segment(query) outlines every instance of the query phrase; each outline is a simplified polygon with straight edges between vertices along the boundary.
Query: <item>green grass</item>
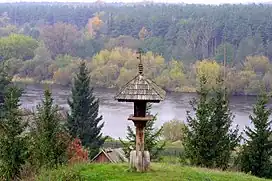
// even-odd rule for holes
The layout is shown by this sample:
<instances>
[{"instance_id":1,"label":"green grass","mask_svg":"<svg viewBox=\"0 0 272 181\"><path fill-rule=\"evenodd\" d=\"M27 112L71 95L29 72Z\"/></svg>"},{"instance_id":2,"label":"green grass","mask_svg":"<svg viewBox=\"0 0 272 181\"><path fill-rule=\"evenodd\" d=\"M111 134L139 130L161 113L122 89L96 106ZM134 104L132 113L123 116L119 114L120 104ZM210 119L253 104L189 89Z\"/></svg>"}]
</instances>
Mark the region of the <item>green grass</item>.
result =
<instances>
[{"instance_id":1,"label":"green grass","mask_svg":"<svg viewBox=\"0 0 272 181\"><path fill-rule=\"evenodd\" d=\"M56 170L44 172L36 179L42 181L71 181L75 180L84 181L135 181L264 181L267 179L262 179L245 174L241 173L231 172L224 172L213 170L206 169L202 168L186 167L175 165L153 163L150 171L146 173L138 173L129 171L128 165L120 164L90 164L78 165L71 167L63 167Z\"/></svg>"},{"instance_id":2,"label":"green grass","mask_svg":"<svg viewBox=\"0 0 272 181\"><path fill-rule=\"evenodd\" d=\"M181 141L178 141L174 142L166 142L165 148L183 148L182 142Z\"/></svg>"},{"instance_id":3,"label":"green grass","mask_svg":"<svg viewBox=\"0 0 272 181\"><path fill-rule=\"evenodd\" d=\"M162 156L160 161L161 163L170 164L179 164L180 162L180 158L176 156Z\"/></svg>"}]
</instances>

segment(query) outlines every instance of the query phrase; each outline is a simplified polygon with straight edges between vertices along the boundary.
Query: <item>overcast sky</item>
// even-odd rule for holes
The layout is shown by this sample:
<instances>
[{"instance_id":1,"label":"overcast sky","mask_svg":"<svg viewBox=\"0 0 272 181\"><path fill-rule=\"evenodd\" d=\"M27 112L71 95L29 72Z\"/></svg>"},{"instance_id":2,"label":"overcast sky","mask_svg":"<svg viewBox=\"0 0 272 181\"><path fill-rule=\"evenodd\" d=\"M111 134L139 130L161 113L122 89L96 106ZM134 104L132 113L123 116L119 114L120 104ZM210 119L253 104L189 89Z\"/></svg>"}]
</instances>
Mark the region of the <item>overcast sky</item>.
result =
<instances>
[{"instance_id":1,"label":"overcast sky","mask_svg":"<svg viewBox=\"0 0 272 181\"><path fill-rule=\"evenodd\" d=\"M193 4L191 3L204 4L216 4L229 3L233 4L234 3L267 3L267 2L271 3L272 1L272 0L151 0L154 2L163 2L174 3L178 3L182 2L184 3L188 3ZM93 2L96 0L0 0L0 2ZM144 0L142 0L104 0L104 2L140 2Z\"/></svg>"}]
</instances>

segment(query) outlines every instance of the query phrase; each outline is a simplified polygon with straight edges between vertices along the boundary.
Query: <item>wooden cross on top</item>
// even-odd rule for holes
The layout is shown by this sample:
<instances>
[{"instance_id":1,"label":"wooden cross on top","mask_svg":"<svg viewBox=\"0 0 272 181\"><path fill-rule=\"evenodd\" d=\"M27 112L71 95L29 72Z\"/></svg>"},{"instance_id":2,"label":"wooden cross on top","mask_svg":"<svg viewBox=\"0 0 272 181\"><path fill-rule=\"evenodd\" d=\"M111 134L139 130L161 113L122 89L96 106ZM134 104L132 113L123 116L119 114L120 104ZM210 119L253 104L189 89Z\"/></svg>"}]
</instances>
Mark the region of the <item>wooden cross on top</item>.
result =
<instances>
[{"instance_id":1,"label":"wooden cross on top","mask_svg":"<svg viewBox=\"0 0 272 181\"><path fill-rule=\"evenodd\" d=\"M141 51L140 47L136 53L140 56L137 56L137 59L141 60L140 61L138 68L139 68L139 74L143 74L143 67L141 55L142 55L142 49Z\"/></svg>"}]
</instances>

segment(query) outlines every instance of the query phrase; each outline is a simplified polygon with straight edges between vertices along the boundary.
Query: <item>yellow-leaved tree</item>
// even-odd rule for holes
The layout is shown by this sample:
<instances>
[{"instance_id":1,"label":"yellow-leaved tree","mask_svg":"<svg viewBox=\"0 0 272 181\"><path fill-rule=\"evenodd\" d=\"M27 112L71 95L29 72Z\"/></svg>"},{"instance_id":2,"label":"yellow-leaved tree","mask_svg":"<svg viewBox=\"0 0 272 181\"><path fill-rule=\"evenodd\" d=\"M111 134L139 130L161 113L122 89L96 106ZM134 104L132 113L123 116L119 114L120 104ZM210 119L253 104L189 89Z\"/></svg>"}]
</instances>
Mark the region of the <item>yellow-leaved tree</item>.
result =
<instances>
[{"instance_id":1,"label":"yellow-leaved tree","mask_svg":"<svg viewBox=\"0 0 272 181\"><path fill-rule=\"evenodd\" d=\"M197 61L195 65L195 69L196 73L197 84L199 84L201 76L205 76L207 80L207 84L205 84L209 87L206 87L210 89L216 86L216 80L219 76L221 72L221 68L219 64L214 60L203 60L201 61Z\"/></svg>"},{"instance_id":2,"label":"yellow-leaved tree","mask_svg":"<svg viewBox=\"0 0 272 181\"><path fill-rule=\"evenodd\" d=\"M244 64L244 68L247 70L251 70L258 74L264 75L269 69L270 67L269 59L267 57L263 56L249 56L247 57L246 58Z\"/></svg>"},{"instance_id":3,"label":"yellow-leaved tree","mask_svg":"<svg viewBox=\"0 0 272 181\"><path fill-rule=\"evenodd\" d=\"M175 91L184 90L184 87L187 81L186 77L184 73L184 69L183 65L181 61L171 60L165 67L165 68L159 76L155 79L158 84L163 87L169 89L167 90Z\"/></svg>"},{"instance_id":4,"label":"yellow-leaved tree","mask_svg":"<svg viewBox=\"0 0 272 181\"><path fill-rule=\"evenodd\" d=\"M95 57L94 55L92 62L88 65L90 69L91 73L90 73L92 82L100 86L113 87L117 86L119 87L123 85L133 78L133 77L137 75L138 69L139 60L137 58L136 51L128 48L117 47L111 50L103 50L99 52ZM160 75L165 65L164 58L161 56L155 55L151 52L148 52L142 55L142 60L144 67L144 73L146 77L153 79Z\"/></svg>"},{"instance_id":5,"label":"yellow-leaved tree","mask_svg":"<svg viewBox=\"0 0 272 181\"><path fill-rule=\"evenodd\" d=\"M103 20L100 19L100 14L96 14L95 16L89 19L87 25L86 24L87 32L90 37L91 38L95 37L97 33L103 25L104 21L103 23Z\"/></svg>"}]
</instances>

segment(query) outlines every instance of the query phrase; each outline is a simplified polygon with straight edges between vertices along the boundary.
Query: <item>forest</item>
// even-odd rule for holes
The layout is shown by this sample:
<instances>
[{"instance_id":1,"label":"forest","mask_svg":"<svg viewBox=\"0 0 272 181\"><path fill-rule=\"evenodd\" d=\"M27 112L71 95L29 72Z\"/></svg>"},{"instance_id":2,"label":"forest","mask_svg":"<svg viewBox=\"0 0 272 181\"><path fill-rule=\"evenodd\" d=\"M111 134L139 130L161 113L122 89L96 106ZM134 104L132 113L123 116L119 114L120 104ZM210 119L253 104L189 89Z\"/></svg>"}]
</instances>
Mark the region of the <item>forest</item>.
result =
<instances>
[{"instance_id":1,"label":"forest","mask_svg":"<svg viewBox=\"0 0 272 181\"><path fill-rule=\"evenodd\" d=\"M46 83L53 83L65 85L71 85L71 79L80 61L85 60L90 71L92 86L101 87L119 87L134 76L137 68L136 49L141 48L144 52L143 58L145 74L166 90L170 91L195 92L199 84L199 75L205 73L210 84L214 84L217 75L224 71L226 84L230 91L236 95L249 95L258 93L260 85L265 85L267 90L272 91L272 6L264 4L234 5L222 5L214 6L210 5L160 4L147 3L129 4L114 3L110 4L99 1L95 3L4 3L0 5L0 59L9 69L14 81Z\"/></svg>"}]
</instances>

